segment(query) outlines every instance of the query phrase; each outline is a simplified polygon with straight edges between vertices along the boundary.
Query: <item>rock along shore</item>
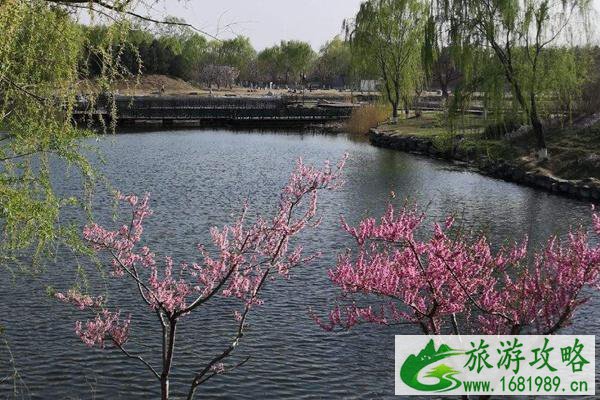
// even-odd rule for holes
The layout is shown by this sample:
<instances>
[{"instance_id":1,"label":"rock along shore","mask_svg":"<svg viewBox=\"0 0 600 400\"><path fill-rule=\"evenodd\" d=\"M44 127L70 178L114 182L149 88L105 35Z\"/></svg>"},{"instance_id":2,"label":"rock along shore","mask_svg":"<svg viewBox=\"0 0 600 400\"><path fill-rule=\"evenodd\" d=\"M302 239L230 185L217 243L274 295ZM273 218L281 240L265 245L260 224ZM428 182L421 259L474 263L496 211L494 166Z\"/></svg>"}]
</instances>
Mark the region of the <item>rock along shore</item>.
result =
<instances>
[{"instance_id":1,"label":"rock along shore","mask_svg":"<svg viewBox=\"0 0 600 400\"><path fill-rule=\"evenodd\" d=\"M552 193L594 203L600 204L600 184L590 179L576 180L567 180L527 170L522 167L510 163L504 160L492 160L485 156L460 150L457 145L450 151L440 151L436 149L432 140L428 138L381 132L376 129L371 129L369 137L371 144L378 147L392 149L449 161L459 162L466 166L473 167L479 172L485 175L511 182L543 190Z\"/></svg>"}]
</instances>

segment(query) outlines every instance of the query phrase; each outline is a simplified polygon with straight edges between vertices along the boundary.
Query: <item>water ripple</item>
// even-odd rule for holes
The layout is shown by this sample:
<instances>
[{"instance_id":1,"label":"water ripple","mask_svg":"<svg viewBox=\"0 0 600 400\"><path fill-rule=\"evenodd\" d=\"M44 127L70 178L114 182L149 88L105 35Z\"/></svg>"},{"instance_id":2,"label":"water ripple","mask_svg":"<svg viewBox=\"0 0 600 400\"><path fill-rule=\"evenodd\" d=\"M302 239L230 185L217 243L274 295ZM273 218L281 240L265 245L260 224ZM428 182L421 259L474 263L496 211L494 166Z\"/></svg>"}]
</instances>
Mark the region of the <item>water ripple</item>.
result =
<instances>
[{"instance_id":1,"label":"water ripple","mask_svg":"<svg viewBox=\"0 0 600 400\"><path fill-rule=\"evenodd\" d=\"M517 239L527 234L535 246L552 233L564 234L569 226L588 221L588 205L452 168L435 161L373 147L338 136L267 133L233 133L225 131L192 131L127 134L103 138L97 143L108 159L100 167L112 183L123 192L151 192L155 216L147 222L146 241L161 255L172 255L178 261L199 259L194 245L209 241L208 226L225 224L247 196L257 212L266 212L275 201L274 193L283 185L294 160L300 156L312 163L338 159L345 151L350 153L344 189L322 196L323 223L318 234L303 235L307 250L324 249L324 256L315 263L297 270L290 281L277 282L265 292L265 306L250 318L251 327L236 355L240 358L251 355L249 363L230 376L215 378L199 392L205 398L228 399L393 399L393 336L399 333L418 333L414 328L391 328L363 327L351 332L332 334L321 331L308 317L309 307L324 314L337 293L327 282L326 271L335 264L335 255L351 244L339 228L340 212L352 223L369 214L382 213L390 192L428 206L430 218L439 218L450 212L458 212L467 227L488 232L493 240ZM8 338L24 383L33 399L142 399L158 397L156 381L141 366L115 352L85 349L72 332L78 313L45 297L44 288L49 284L63 289L75 281L75 261L66 253L49 265L47 273L37 278L19 276L13 281L3 275L0 298L0 322L7 327ZM192 372L221 350L232 333L231 308L227 302L220 302L183 321L175 359L174 392L180 396L187 390ZM132 350L146 355L156 365L161 335L153 317L147 314L143 305L127 296L133 288L124 282L109 281L109 300L133 314ZM576 317L570 332L598 334L598 298L594 298ZM95 198L96 214L101 222L110 222L111 204L105 196ZM55 185L66 192L78 187L75 176L59 176ZM91 282L102 290L102 282L89 264ZM0 351L0 373L7 369L5 349ZM0 396L8 397L13 389L0 385ZM82 214L72 214L72 221L82 221Z\"/></svg>"}]
</instances>

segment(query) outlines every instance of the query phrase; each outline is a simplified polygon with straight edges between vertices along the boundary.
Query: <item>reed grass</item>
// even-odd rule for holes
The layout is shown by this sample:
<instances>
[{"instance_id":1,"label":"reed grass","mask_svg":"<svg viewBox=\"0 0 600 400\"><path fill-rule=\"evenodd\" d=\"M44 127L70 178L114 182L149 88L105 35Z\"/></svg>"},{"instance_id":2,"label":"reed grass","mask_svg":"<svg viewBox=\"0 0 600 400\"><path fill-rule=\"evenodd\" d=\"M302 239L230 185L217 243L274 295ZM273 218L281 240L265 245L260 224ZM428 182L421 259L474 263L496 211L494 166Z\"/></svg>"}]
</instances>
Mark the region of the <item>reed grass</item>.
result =
<instances>
[{"instance_id":1,"label":"reed grass","mask_svg":"<svg viewBox=\"0 0 600 400\"><path fill-rule=\"evenodd\" d=\"M387 106L376 104L369 104L353 109L351 116L346 123L346 131L352 134L361 135L368 134L371 129L376 127L389 119L390 112Z\"/></svg>"}]
</instances>

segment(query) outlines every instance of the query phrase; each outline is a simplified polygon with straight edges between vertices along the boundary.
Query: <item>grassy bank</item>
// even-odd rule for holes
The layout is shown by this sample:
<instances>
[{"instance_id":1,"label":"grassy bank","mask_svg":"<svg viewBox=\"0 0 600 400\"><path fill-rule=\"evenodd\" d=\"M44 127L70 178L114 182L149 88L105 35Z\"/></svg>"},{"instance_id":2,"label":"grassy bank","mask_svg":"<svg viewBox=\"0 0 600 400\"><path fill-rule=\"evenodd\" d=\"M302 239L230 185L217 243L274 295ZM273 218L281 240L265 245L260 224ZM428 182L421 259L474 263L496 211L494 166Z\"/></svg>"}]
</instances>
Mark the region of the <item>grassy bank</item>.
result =
<instances>
[{"instance_id":1,"label":"grassy bank","mask_svg":"<svg viewBox=\"0 0 600 400\"><path fill-rule=\"evenodd\" d=\"M575 180L590 179L600 181L600 122L587 126L589 124L575 124L569 127L555 127L547 129L547 138L550 160L539 162L533 154L534 137L528 132L508 138L503 135L497 135L497 138L490 139L489 130L484 129L489 125L481 116L469 115L454 122L454 126L448 126L444 121L444 116L438 112L426 112L422 116L401 120L397 125L385 124L379 126L377 130L392 135L416 137L430 140L438 152L448 154L460 159L479 159L502 160L521 167L527 170L564 179Z\"/></svg>"}]
</instances>

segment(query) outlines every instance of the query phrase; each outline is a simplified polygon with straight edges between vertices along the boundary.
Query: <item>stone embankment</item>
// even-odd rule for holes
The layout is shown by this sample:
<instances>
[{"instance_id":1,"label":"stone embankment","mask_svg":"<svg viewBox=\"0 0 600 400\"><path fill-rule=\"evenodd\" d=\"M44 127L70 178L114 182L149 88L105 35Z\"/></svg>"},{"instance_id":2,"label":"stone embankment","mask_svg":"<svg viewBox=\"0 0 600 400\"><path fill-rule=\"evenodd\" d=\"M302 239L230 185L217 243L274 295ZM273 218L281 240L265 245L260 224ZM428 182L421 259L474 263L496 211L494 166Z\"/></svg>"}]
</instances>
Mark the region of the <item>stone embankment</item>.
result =
<instances>
[{"instance_id":1,"label":"stone embankment","mask_svg":"<svg viewBox=\"0 0 600 400\"><path fill-rule=\"evenodd\" d=\"M464 151L458 144L448 151L441 151L436 148L432 140L428 138L381 132L373 128L370 132L370 142L375 146L428 156L434 158L457 162L475 168L478 172L492 177L543 190L560 195L600 204L600 184L595 180L590 179L576 180L566 180L533 171L528 170L523 167L508 162L504 160L492 160L485 156L472 151Z\"/></svg>"}]
</instances>

